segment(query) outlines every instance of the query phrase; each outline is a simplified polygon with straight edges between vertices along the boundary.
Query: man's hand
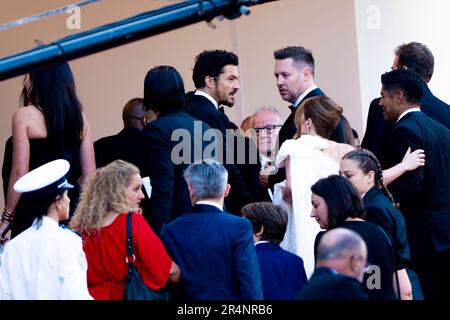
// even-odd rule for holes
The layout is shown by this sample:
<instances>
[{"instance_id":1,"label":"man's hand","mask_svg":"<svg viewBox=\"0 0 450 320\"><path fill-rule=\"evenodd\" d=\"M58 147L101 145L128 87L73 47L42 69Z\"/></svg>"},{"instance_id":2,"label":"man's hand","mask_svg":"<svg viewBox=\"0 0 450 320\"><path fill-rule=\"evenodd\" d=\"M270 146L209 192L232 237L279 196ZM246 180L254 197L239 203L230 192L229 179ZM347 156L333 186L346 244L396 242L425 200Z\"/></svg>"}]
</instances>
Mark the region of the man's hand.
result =
<instances>
[{"instance_id":1,"label":"man's hand","mask_svg":"<svg viewBox=\"0 0 450 320\"><path fill-rule=\"evenodd\" d=\"M262 187L267 188L269 187L269 175L271 175L276 171L276 167L272 165L268 165L270 166L265 166L260 172L259 177L260 183Z\"/></svg>"}]
</instances>

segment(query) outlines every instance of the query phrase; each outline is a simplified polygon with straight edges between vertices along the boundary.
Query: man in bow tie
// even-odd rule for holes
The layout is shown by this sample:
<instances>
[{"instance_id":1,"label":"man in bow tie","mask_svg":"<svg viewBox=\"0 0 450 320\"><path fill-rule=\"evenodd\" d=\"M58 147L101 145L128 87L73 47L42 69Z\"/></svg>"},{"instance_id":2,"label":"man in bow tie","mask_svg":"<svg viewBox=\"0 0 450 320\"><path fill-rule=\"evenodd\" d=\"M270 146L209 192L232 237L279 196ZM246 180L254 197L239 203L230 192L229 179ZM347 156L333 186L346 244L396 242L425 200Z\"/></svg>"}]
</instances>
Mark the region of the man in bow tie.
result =
<instances>
[{"instance_id":1,"label":"man in bow tie","mask_svg":"<svg viewBox=\"0 0 450 320\"><path fill-rule=\"evenodd\" d=\"M292 139L296 131L294 120L295 112L302 101L308 98L325 95L323 91L315 85L314 78L314 73L315 65L313 56L311 51L299 46L291 46L274 51L275 62L274 73L278 90L282 99L291 103L290 109L291 113L284 123L280 130L278 138L278 146L280 147L285 140ZM261 180L262 185L267 184L268 175L273 174L270 178L269 186L281 181L285 178L284 170L279 170L277 174L273 176L274 167L268 167ZM339 121L337 127L330 137L331 140L341 143L344 142L344 130L342 121Z\"/></svg>"}]
</instances>

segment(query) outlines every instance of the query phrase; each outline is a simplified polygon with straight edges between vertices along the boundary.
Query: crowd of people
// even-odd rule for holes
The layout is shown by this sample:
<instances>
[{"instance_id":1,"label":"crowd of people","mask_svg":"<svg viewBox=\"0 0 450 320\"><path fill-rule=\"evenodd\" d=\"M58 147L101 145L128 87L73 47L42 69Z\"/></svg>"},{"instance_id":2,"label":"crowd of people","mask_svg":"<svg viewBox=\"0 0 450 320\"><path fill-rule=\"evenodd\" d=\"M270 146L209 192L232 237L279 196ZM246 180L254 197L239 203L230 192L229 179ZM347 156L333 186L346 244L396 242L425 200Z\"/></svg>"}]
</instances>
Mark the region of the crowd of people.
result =
<instances>
[{"instance_id":1,"label":"crowd of people","mask_svg":"<svg viewBox=\"0 0 450 320\"><path fill-rule=\"evenodd\" d=\"M297 45L274 51L274 72L281 99L290 103L290 116L284 121L277 107L263 106L244 120L240 130L227 116L224 107L233 107L239 88L239 58L234 53L223 50L205 50L195 58L192 77L196 91L186 92L181 75L172 66L158 66L149 70L144 80L143 98L133 98L124 106L122 116L124 127L119 133L93 142L89 125L76 94L74 78L67 62L47 67L26 76L22 96L23 106L13 114L12 136L6 143L2 173L5 196L5 204L0 225L0 237L4 250L0 257L0 299L75 299L120 300L125 298L128 262L132 259L145 285L152 290L167 290L173 300L366 300L450 299L450 293L450 141L450 106L433 96L427 85L433 73L434 57L424 44L414 42L398 46L391 71L381 75L381 97L371 103L364 137L360 146L357 134L343 114L345 110L315 84L315 62L311 51ZM127 256L127 216L131 216L133 257Z\"/></svg>"}]
</instances>

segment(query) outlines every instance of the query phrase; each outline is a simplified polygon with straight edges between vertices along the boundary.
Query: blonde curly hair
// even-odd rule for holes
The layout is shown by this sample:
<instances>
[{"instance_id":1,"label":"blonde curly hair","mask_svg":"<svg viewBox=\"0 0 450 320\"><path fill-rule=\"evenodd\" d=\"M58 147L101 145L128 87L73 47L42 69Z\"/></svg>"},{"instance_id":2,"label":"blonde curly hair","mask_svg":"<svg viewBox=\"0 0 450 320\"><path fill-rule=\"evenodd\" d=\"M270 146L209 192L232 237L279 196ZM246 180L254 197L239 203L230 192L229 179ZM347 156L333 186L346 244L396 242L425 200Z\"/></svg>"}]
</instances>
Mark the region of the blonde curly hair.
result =
<instances>
[{"instance_id":1,"label":"blonde curly hair","mask_svg":"<svg viewBox=\"0 0 450 320\"><path fill-rule=\"evenodd\" d=\"M124 212L141 210L137 208L128 208L127 200L125 190L130 184L133 176L140 173L138 168L132 164L122 160L117 160L104 167L99 169L89 177L80 196L80 200L73 217L70 223L70 227L85 236L89 235L100 230L102 221L109 212L123 213Z\"/></svg>"}]
</instances>

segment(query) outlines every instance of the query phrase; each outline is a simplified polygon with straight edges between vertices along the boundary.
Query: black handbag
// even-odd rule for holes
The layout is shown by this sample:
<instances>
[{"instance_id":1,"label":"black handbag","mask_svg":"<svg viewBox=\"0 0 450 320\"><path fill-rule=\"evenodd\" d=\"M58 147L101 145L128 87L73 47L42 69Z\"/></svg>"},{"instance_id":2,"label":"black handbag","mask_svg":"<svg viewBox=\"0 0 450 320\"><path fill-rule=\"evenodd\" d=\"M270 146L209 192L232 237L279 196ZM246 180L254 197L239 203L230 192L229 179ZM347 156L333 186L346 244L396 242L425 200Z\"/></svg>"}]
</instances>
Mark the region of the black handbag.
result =
<instances>
[{"instance_id":1,"label":"black handbag","mask_svg":"<svg viewBox=\"0 0 450 320\"><path fill-rule=\"evenodd\" d=\"M126 240L127 254L126 261L128 265L128 273L126 278L125 293L125 300L168 300L169 296L168 291L162 290L156 291L151 289L146 286L142 280L134 263L135 261L135 255L133 254L132 233L132 212L127 214L126 229Z\"/></svg>"}]
</instances>

